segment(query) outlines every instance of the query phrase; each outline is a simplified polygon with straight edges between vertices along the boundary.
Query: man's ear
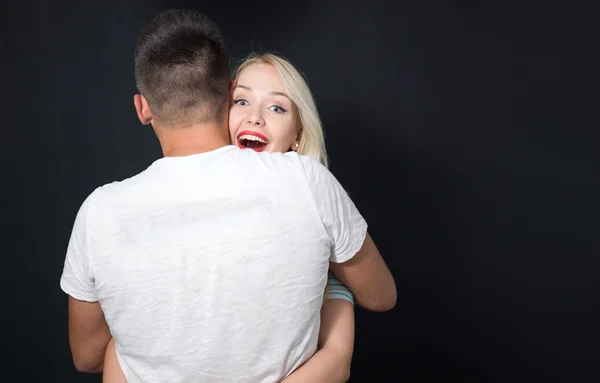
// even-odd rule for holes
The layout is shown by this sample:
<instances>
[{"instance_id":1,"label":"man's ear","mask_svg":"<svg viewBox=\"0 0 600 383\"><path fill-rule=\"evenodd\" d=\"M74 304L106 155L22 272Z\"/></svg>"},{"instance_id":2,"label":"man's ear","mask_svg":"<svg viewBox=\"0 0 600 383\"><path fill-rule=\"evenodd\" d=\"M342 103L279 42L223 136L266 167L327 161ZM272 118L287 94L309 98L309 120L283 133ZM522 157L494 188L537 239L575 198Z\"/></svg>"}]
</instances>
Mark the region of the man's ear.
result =
<instances>
[{"instance_id":1,"label":"man's ear","mask_svg":"<svg viewBox=\"0 0 600 383\"><path fill-rule=\"evenodd\" d=\"M151 123L153 117L148 103L146 99L143 95L137 94L134 97L134 104L138 117L140 121L143 125L147 125Z\"/></svg>"}]
</instances>

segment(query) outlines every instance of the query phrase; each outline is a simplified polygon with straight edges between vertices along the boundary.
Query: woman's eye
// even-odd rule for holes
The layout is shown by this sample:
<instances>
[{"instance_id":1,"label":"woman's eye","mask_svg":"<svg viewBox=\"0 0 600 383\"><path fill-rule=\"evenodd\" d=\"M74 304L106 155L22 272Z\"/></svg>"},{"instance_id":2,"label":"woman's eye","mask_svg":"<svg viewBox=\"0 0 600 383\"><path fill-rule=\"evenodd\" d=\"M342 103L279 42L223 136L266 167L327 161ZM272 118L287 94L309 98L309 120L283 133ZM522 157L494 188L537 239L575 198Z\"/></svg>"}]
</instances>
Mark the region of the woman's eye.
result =
<instances>
[{"instance_id":1,"label":"woman's eye","mask_svg":"<svg viewBox=\"0 0 600 383\"><path fill-rule=\"evenodd\" d=\"M270 107L270 109L277 113L284 113L288 110L286 110L280 106L274 105Z\"/></svg>"},{"instance_id":2,"label":"woman's eye","mask_svg":"<svg viewBox=\"0 0 600 383\"><path fill-rule=\"evenodd\" d=\"M244 106L248 104L246 100L240 99L236 100L234 100L234 104L242 106Z\"/></svg>"}]
</instances>

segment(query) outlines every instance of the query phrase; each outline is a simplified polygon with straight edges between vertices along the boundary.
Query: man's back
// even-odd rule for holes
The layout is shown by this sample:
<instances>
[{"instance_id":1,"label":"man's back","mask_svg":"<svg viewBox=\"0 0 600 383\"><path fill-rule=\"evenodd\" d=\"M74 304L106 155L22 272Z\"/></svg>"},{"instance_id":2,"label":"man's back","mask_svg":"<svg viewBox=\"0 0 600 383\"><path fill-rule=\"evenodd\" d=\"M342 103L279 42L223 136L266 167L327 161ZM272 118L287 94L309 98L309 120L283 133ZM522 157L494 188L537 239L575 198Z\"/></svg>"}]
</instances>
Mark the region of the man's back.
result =
<instances>
[{"instance_id":1,"label":"man's back","mask_svg":"<svg viewBox=\"0 0 600 383\"><path fill-rule=\"evenodd\" d=\"M319 327L319 315L330 260L341 262L355 254L363 240L366 225L347 197L332 203L342 189L335 189L328 195L320 190L331 189L324 168L313 160L291 153L259 153L228 146L211 152L189 156L162 158L135 177L99 188L86 199L76 219L61 283L63 290L76 299L100 303L116 344L119 361L129 382L276 382L308 359L315 350Z\"/></svg>"},{"instance_id":2,"label":"man's back","mask_svg":"<svg viewBox=\"0 0 600 383\"><path fill-rule=\"evenodd\" d=\"M117 345L118 357L129 382L201 381L275 381L306 360L314 352L319 326L319 311L326 279L331 242L314 207L310 191L303 176L302 164L295 155L265 155L229 146L213 152L184 157L162 158L136 177L99 188L88 199L82 208L87 210L87 226L88 272L95 286L97 297L81 296L83 300L99 300ZM72 289L73 281L64 280L66 289Z\"/></svg>"}]
</instances>

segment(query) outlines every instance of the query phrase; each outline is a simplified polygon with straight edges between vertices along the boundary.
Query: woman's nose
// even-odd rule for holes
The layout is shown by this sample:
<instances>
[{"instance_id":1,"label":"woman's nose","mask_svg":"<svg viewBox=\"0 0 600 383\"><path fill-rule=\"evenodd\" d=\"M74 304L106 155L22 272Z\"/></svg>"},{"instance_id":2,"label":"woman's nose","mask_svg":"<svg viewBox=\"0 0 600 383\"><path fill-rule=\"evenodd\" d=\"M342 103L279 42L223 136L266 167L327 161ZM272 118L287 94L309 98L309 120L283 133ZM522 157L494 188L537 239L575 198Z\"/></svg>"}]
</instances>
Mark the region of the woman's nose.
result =
<instances>
[{"instance_id":1,"label":"woman's nose","mask_svg":"<svg viewBox=\"0 0 600 383\"><path fill-rule=\"evenodd\" d=\"M264 120L262 114L258 111L254 111L248 118L247 122L250 124L259 126L264 125Z\"/></svg>"}]
</instances>

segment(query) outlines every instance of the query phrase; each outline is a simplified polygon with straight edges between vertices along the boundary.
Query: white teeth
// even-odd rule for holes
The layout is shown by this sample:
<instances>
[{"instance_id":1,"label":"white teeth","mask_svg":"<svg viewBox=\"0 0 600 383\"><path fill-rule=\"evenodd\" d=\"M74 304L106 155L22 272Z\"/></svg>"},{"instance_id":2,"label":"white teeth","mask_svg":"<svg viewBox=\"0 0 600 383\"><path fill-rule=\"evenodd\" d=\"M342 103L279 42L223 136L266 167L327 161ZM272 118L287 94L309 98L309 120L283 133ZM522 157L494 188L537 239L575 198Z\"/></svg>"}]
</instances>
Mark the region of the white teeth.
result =
<instances>
[{"instance_id":1,"label":"white teeth","mask_svg":"<svg viewBox=\"0 0 600 383\"><path fill-rule=\"evenodd\" d=\"M265 144L269 143L268 142L256 136L247 134L238 137L238 140L243 140L241 139L247 140L260 142Z\"/></svg>"}]
</instances>

